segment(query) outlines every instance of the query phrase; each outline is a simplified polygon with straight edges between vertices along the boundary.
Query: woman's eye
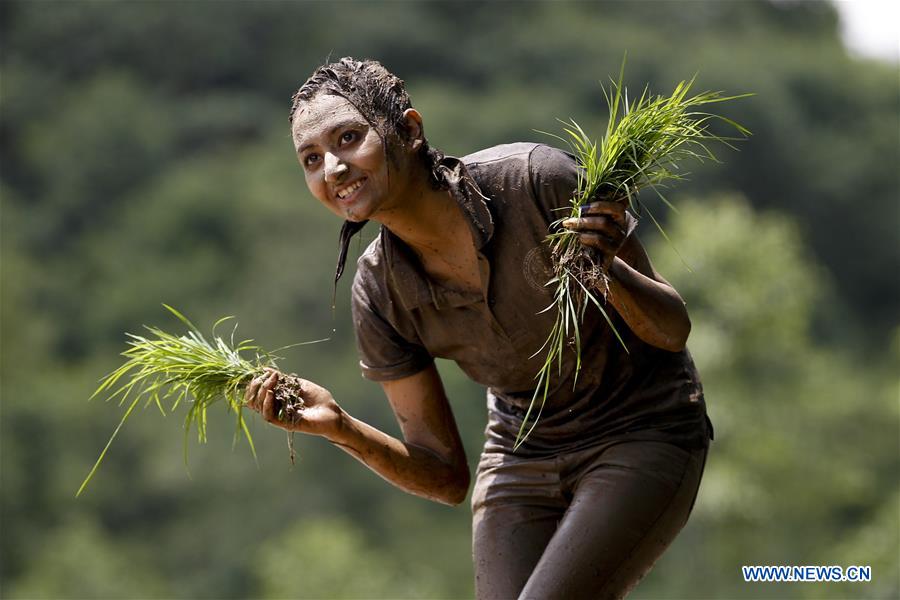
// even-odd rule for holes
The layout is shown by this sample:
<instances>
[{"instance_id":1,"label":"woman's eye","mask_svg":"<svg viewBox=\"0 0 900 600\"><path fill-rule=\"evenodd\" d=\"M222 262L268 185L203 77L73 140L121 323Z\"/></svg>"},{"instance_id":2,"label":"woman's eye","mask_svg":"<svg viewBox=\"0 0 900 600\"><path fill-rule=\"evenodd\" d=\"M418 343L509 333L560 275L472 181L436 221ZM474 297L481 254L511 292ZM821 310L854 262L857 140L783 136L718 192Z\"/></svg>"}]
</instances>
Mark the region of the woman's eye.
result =
<instances>
[{"instance_id":1,"label":"woman's eye","mask_svg":"<svg viewBox=\"0 0 900 600\"><path fill-rule=\"evenodd\" d=\"M341 136L341 142L346 143L350 143L356 139L356 133L351 131L346 131Z\"/></svg>"}]
</instances>

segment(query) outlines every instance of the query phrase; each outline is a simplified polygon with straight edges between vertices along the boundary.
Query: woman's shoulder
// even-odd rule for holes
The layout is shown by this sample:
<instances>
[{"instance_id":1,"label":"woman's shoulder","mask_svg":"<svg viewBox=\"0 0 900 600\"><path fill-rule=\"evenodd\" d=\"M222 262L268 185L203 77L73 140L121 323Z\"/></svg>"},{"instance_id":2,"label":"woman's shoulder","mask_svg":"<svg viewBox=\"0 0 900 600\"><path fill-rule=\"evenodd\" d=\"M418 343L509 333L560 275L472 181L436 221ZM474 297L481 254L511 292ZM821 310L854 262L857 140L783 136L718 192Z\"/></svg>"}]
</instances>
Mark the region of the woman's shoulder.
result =
<instances>
[{"instance_id":1,"label":"woman's shoulder","mask_svg":"<svg viewBox=\"0 0 900 600\"><path fill-rule=\"evenodd\" d=\"M493 197L522 193L535 199L542 210L550 214L562 207L567 206L578 183L578 172L577 163L573 155L550 145L531 142L519 142L490 147L460 158L479 187Z\"/></svg>"},{"instance_id":2,"label":"woman's shoulder","mask_svg":"<svg viewBox=\"0 0 900 600\"><path fill-rule=\"evenodd\" d=\"M468 166L494 164L507 162L513 164L524 162L527 164L531 152L540 144L528 142L516 142L492 146L469 154L460 159Z\"/></svg>"},{"instance_id":3,"label":"woman's shoulder","mask_svg":"<svg viewBox=\"0 0 900 600\"><path fill-rule=\"evenodd\" d=\"M515 142L489 147L464 156L460 159L469 169L486 170L494 169L499 170L518 171L525 175L530 176L533 169L540 169L548 167L556 167L571 168L574 163L574 157L569 153L549 145L535 142Z\"/></svg>"}]
</instances>

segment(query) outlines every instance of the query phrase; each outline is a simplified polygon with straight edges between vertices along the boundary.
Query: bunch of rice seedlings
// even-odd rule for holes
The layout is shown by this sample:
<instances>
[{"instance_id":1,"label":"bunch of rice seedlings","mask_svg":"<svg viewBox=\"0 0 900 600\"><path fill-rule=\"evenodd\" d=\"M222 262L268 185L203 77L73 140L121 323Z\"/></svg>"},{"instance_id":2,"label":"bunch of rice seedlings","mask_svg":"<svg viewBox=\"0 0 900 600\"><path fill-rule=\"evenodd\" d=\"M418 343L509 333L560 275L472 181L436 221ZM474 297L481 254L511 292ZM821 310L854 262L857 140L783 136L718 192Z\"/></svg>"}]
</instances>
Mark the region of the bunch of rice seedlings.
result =
<instances>
[{"instance_id":1,"label":"bunch of rice seedlings","mask_svg":"<svg viewBox=\"0 0 900 600\"><path fill-rule=\"evenodd\" d=\"M653 96L646 86L639 98L630 102L623 84L624 60L617 80L611 82L611 89L602 88L610 111L606 130L598 146L575 120L563 121L565 136L548 134L566 143L576 157L579 168L578 185L571 202L569 214L553 223L547 241L550 245L554 273L547 285L555 287L553 303L545 310L556 309L556 320L545 343L534 356L547 349L548 353L537 375L535 392L517 436L515 448L519 447L536 426L546 400L554 370L561 374L565 347L572 346L576 356L575 381L581 368L581 343L580 328L587 307L592 304L598 308L622 346L628 350L603 305L609 292L608 276L597 253L579 242L578 233L564 229L560 224L565 219L580 216L581 207L597 200L621 202L639 214L646 212L667 241L668 237L648 207L638 202L637 193L648 186L671 209L676 210L659 189L667 183L684 179L685 175L678 171L679 163L685 159L718 161L708 146L712 142L719 142L734 148L729 142L740 138L717 136L707 128L712 120L718 120L733 128L744 138L750 134L746 128L728 118L696 110L702 106L752 95L726 96L715 90L688 96L695 79L680 82L670 96ZM537 406L537 415L531 418Z\"/></svg>"},{"instance_id":2,"label":"bunch of rice seedlings","mask_svg":"<svg viewBox=\"0 0 900 600\"><path fill-rule=\"evenodd\" d=\"M142 400L146 405L155 404L163 415L175 410L184 402L188 405L184 423L185 435L185 463L190 429L195 426L200 443L207 440L207 409L217 402L223 402L227 410L236 413L236 440L243 432L255 459L256 455L253 441L242 414L244 388L254 378L264 374L267 367L276 368L276 355L264 351L249 340L234 343L235 324L228 342L215 334L218 326L234 317L221 318L212 328L212 340L207 340L195 325L173 307L163 306L190 329L186 335L173 335L158 328L145 326L150 335L144 336L127 333L129 348L121 354L128 360L103 379L91 398L107 393L107 401L118 399L120 407L131 401L118 425L76 494L80 495L92 478L113 441L126 421ZM301 387L299 379L292 374L280 378L274 391L280 417L292 420L298 420L304 404L298 393ZM256 354L252 361L241 357L242 351Z\"/></svg>"}]
</instances>

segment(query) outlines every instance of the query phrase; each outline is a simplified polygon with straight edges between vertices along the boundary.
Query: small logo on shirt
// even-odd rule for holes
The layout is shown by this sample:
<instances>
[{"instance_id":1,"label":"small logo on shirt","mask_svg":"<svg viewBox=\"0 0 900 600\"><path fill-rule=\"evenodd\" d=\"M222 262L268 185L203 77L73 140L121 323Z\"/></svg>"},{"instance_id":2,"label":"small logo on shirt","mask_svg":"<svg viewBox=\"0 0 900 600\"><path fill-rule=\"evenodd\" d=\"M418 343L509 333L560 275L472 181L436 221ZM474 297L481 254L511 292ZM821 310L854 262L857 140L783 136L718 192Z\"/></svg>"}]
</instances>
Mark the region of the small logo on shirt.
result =
<instances>
[{"instance_id":1,"label":"small logo on shirt","mask_svg":"<svg viewBox=\"0 0 900 600\"><path fill-rule=\"evenodd\" d=\"M536 291L546 294L550 293L549 289L546 285L549 280L553 277L553 271L551 267L551 262L550 251L546 244L540 244L529 251L523 259L523 274L530 287Z\"/></svg>"}]
</instances>

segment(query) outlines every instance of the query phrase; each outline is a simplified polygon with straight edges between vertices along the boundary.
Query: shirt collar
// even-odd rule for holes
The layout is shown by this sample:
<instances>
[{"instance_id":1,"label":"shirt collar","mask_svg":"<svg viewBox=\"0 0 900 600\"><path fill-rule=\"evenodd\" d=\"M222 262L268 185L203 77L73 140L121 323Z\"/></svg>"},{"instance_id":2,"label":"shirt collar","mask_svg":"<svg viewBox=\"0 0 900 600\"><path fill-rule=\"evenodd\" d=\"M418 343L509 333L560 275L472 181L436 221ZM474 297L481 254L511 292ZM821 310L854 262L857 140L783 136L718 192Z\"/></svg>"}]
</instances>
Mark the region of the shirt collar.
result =
<instances>
[{"instance_id":1,"label":"shirt collar","mask_svg":"<svg viewBox=\"0 0 900 600\"><path fill-rule=\"evenodd\" d=\"M432 285L410 249L386 228L382 226L380 234L390 272L393 285L407 311L432 302L438 309L466 305L478 300L480 295L467 294ZM494 222L489 207L489 202L460 159L446 156L438 165L436 170L461 208L472 233L477 250L481 251L493 236Z\"/></svg>"},{"instance_id":2,"label":"shirt collar","mask_svg":"<svg viewBox=\"0 0 900 600\"><path fill-rule=\"evenodd\" d=\"M438 165L437 170L447 184L453 196L457 201L465 214L478 250L482 249L492 237L494 229L494 222L488 206L489 199L484 196L479 187L469 173L465 165L460 159L453 157L445 157Z\"/></svg>"}]
</instances>

